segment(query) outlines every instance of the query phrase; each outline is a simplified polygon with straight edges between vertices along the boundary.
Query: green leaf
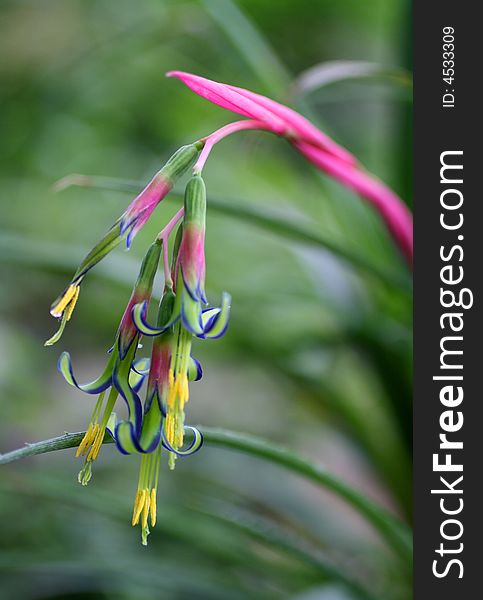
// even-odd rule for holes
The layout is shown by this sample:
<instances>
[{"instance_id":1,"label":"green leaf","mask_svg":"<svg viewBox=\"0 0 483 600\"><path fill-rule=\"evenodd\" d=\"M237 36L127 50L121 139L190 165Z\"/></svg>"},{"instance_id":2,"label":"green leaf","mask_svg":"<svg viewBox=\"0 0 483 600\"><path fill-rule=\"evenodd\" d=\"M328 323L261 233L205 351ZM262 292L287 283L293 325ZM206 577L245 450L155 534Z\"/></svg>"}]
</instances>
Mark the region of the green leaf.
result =
<instances>
[{"instance_id":1,"label":"green leaf","mask_svg":"<svg viewBox=\"0 0 483 600\"><path fill-rule=\"evenodd\" d=\"M235 449L279 465L318 484L332 492L344 500L369 521L399 556L408 569L411 561L412 549L411 535L408 527L381 507L327 471L323 467L308 460L283 447L250 435L227 430L198 426L207 445ZM5 464L26 457L78 446L85 435L84 431L77 433L68 433L59 437L35 443L0 456L0 464ZM105 436L104 443L112 443L113 439L109 436Z\"/></svg>"},{"instance_id":2,"label":"green leaf","mask_svg":"<svg viewBox=\"0 0 483 600\"><path fill-rule=\"evenodd\" d=\"M411 91L412 87L412 78L410 73L404 69L393 67L388 67L375 63L359 61L342 61L330 61L318 64L301 73L296 79L292 85L291 96L301 96L309 94L313 91L332 84L344 81L367 79L372 79L398 85Z\"/></svg>"},{"instance_id":3,"label":"green leaf","mask_svg":"<svg viewBox=\"0 0 483 600\"><path fill-rule=\"evenodd\" d=\"M279 95L285 91L290 78L286 69L273 49L254 24L232 0L201 0L202 5L210 16L227 36L254 73L264 85L270 94Z\"/></svg>"}]
</instances>

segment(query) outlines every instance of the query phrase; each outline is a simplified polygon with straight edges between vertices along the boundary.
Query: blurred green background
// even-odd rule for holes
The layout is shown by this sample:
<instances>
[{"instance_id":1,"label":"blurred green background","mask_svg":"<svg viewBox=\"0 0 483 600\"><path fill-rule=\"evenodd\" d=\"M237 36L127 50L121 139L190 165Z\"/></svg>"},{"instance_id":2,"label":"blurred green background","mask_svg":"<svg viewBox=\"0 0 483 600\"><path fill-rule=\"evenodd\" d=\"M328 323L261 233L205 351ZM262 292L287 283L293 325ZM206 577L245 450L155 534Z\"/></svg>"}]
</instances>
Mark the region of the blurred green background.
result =
<instances>
[{"instance_id":1,"label":"blurred green background","mask_svg":"<svg viewBox=\"0 0 483 600\"><path fill-rule=\"evenodd\" d=\"M179 146L192 141L237 118L193 94L178 81L163 78L167 70L180 69L243 86L290 104L309 116L411 204L411 88L404 70L410 70L410 8L407 0L277 0L135 0L3 0L0 7L0 167L2 214L0 234L1 338L0 452L86 426L95 400L67 386L55 369L61 349L70 350L81 381L100 373L146 246L180 203L177 197L164 202L127 253L120 248L95 269L85 281L76 313L57 347L42 347L56 327L48 309L83 257L128 204L134 194L114 190L70 188L54 194L51 184L70 172L145 182ZM411 506L411 421L412 299L409 273L376 214L357 197L320 174L282 141L267 134L249 132L231 137L215 148L204 171L210 204L207 233L207 292L214 305L224 289L233 295L232 321L226 336L217 342L196 343L194 351L204 366L204 379L192 387L187 419L190 423L248 432L272 440L325 465L332 473L410 524ZM138 457L123 457L111 446L103 449L90 485L84 489L75 482L80 465L71 450L44 455L0 468L0 599L191 599L401 600L410 598L410 574L371 526L336 496L278 467L237 452L206 446L192 458L181 460L172 474L163 463L158 498L158 522L145 549L129 520L137 482ZM333 60L366 61L380 65L382 71L308 88L299 77L307 69ZM283 220L281 228L254 217L260 213ZM337 572L359 583L367 592L358 591ZM220 211L220 202L233 207L235 215Z\"/></svg>"}]
</instances>

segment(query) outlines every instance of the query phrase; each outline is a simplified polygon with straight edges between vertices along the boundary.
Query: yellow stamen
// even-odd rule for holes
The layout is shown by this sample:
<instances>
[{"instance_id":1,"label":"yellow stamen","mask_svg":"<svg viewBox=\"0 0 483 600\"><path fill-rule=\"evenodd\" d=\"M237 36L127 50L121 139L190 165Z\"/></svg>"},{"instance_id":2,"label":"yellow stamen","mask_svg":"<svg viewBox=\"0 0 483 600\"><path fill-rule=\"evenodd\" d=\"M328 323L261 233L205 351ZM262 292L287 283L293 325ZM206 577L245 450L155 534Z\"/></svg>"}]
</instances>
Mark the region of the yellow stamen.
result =
<instances>
[{"instance_id":1,"label":"yellow stamen","mask_svg":"<svg viewBox=\"0 0 483 600\"><path fill-rule=\"evenodd\" d=\"M143 490L144 494L144 504L142 514L142 527L143 529L147 528L148 524L148 520L150 504L150 494L148 489L146 488L147 489Z\"/></svg>"},{"instance_id":2,"label":"yellow stamen","mask_svg":"<svg viewBox=\"0 0 483 600\"><path fill-rule=\"evenodd\" d=\"M75 289L75 293L71 301L68 305L66 309L66 320L69 321L71 317L77 302L80 292L80 287L76 285Z\"/></svg>"},{"instance_id":3,"label":"yellow stamen","mask_svg":"<svg viewBox=\"0 0 483 600\"><path fill-rule=\"evenodd\" d=\"M157 514L156 495L156 487L151 490L150 504L150 508L151 526L154 527L156 523Z\"/></svg>"},{"instance_id":4,"label":"yellow stamen","mask_svg":"<svg viewBox=\"0 0 483 600\"><path fill-rule=\"evenodd\" d=\"M88 461L96 460L101 449L105 434L105 427L101 427L96 423L95 428L94 426L95 433L93 436L92 447L91 445L90 451L87 457Z\"/></svg>"},{"instance_id":5,"label":"yellow stamen","mask_svg":"<svg viewBox=\"0 0 483 600\"><path fill-rule=\"evenodd\" d=\"M179 400L180 406L180 410L183 410L185 404L189 398L189 387L187 375L183 373L177 379L177 389Z\"/></svg>"},{"instance_id":6,"label":"yellow stamen","mask_svg":"<svg viewBox=\"0 0 483 600\"><path fill-rule=\"evenodd\" d=\"M52 316L57 317L61 317L64 311L71 301L75 298L74 303L74 307L76 301L79 294L78 285L71 284L64 293L57 303L51 308L51 312Z\"/></svg>"},{"instance_id":7,"label":"yellow stamen","mask_svg":"<svg viewBox=\"0 0 483 600\"><path fill-rule=\"evenodd\" d=\"M84 455L88 452L96 437L99 429L99 424L97 423L90 422L88 429L82 441L77 450L76 457L79 457L80 455Z\"/></svg>"},{"instance_id":8,"label":"yellow stamen","mask_svg":"<svg viewBox=\"0 0 483 600\"><path fill-rule=\"evenodd\" d=\"M93 427L93 424L94 423L90 422L87 430L80 444L77 449L75 457L78 458L82 453L83 455L84 448L89 445L91 437L91 435Z\"/></svg>"},{"instance_id":9,"label":"yellow stamen","mask_svg":"<svg viewBox=\"0 0 483 600\"><path fill-rule=\"evenodd\" d=\"M174 437L174 423L173 414L169 411L166 418L165 429L167 440L170 445L173 445Z\"/></svg>"},{"instance_id":10,"label":"yellow stamen","mask_svg":"<svg viewBox=\"0 0 483 600\"><path fill-rule=\"evenodd\" d=\"M175 399L176 395L176 383L175 381L173 369L169 369L168 380L168 386L167 403L169 407L173 407Z\"/></svg>"},{"instance_id":11,"label":"yellow stamen","mask_svg":"<svg viewBox=\"0 0 483 600\"><path fill-rule=\"evenodd\" d=\"M132 521L132 526L136 526L139 522L140 516L143 510L146 492L145 488L142 490L138 490L136 496L134 506Z\"/></svg>"}]
</instances>

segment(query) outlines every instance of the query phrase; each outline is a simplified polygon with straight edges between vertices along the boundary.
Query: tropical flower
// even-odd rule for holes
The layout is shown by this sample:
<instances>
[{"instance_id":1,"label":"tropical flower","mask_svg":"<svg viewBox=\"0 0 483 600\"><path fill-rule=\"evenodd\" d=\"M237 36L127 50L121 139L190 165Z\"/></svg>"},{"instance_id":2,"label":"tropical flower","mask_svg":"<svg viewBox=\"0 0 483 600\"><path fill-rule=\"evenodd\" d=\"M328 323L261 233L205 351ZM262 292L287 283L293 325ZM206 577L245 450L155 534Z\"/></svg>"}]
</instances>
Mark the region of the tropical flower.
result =
<instances>
[{"instance_id":1,"label":"tropical flower","mask_svg":"<svg viewBox=\"0 0 483 600\"><path fill-rule=\"evenodd\" d=\"M172 447L167 444L163 430L164 421L167 413L167 400L169 385L169 373L176 349L172 328L168 328L153 339L148 380L143 410L142 426L139 432L130 421L122 421L117 424L114 416L111 425L111 430L118 449L124 454L142 453L138 485L134 503L132 526L141 524L142 542L146 545L149 532L148 518L154 528L156 521L156 499L160 465L161 451L163 446L173 451ZM159 308L157 324L161 328L171 319L174 303L174 293L168 286L164 293ZM182 425L193 433L193 440L187 448L176 450L176 455L187 456L199 450L203 441L201 433L195 428ZM190 356L187 373L189 381L198 381L202 375L201 364Z\"/></svg>"},{"instance_id":2,"label":"tropical flower","mask_svg":"<svg viewBox=\"0 0 483 600\"><path fill-rule=\"evenodd\" d=\"M91 474L91 462L97 458L119 393L128 406L128 422L136 436L140 436L142 421L142 406L137 392L141 386L146 372L147 364L145 360L136 361L136 353L140 337L140 333L132 322L132 308L141 301L148 306L151 296L154 278L158 268L162 243L157 240L150 247L142 263L138 277L119 327L114 345L110 352L110 357L102 374L95 380L86 384L78 383L74 374L70 354L64 351L59 358L58 367L67 382L82 391L91 394L99 394L87 431L77 451L76 457L85 456L87 461L79 475L79 481L85 485L89 481ZM111 388L106 401L105 398L108 388Z\"/></svg>"},{"instance_id":3,"label":"tropical flower","mask_svg":"<svg viewBox=\"0 0 483 600\"><path fill-rule=\"evenodd\" d=\"M117 246L124 238L126 242L126 248L130 248L133 238L149 219L156 206L165 198L181 175L195 162L203 145L202 141L182 147L174 154L140 194L136 197L121 216L92 250L87 255L79 266L66 290L53 302L50 312L53 316L62 320L59 329L50 339L46 341L45 345L52 345L60 339L66 324L71 317L79 296L81 282L88 272L92 268Z\"/></svg>"},{"instance_id":4,"label":"tropical flower","mask_svg":"<svg viewBox=\"0 0 483 600\"><path fill-rule=\"evenodd\" d=\"M214 339L224 334L228 325L231 299L228 293L223 294L220 308L202 308L207 303L204 289L205 279L205 259L204 250L206 207L206 191L201 175L195 175L187 184L184 201L184 218L181 230L181 236L174 265L175 295L171 317L164 325L153 327L146 321L147 307L146 302L139 303L133 309L133 321L141 334L148 336L157 336L165 333L170 328L173 332L172 337L171 358L167 383L167 393L165 402L166 416L164 427L164 444L171 452L170 465L173 469L176 455L183 446L184 432L184 407L189 398L189 370L192 365L191 352L193 336L203 339Z\"/></svg>"},{"instance_id":5,"label":"tropical flower","mask_svg":"<svg viewBox=\"0 0 483 600\"><path fill-rule=\"evenodd\" d=\"M206 308L204 247L206 214L206 191L201 175L195 175L187 184L183 207L168 224L148 250L140 269L139 275L124 313L104 372L95 380L86 384L77 383L69 353L63 352L59 360L59 369L68 383L87 393L99 394L87 431L75 455L85 457L85 463L79 474L79 482L86 486L92 476L92 462L97 458L106 433L112 436L121 454L141 454L141 461L138 485L133 508L132 525L141 525L142 542L146 545L150 527L154 526L157 518L156 499L162 447L169 451L169 466L174 469L176 457L194 454L201 446L204 438L196 428L185 425L185 405L189 397L189 382L200 380L202 373L201 365L191 354L193 336L203 339L220 337L227 329L231 297L225 293L220 308ZM162 248L164 257L165 285L155 326L148 325L147 318L154 280L160 260ZM140 340L143 335L154 337L150 359L135 359ZM168 237L175 225L183 217L183 222L178 231L171 267L168 258ZM119 422L113 410L120 394L128 407L128 418ZM144 405L138 394L148 374ZM192 435L191 443L185 444L186 431Z\"/></svg>"},{"instance_id":6,"label":"tropical flower","mask_svg":"<svg viewBox=\"0 0 483 600\"><path fill-rule=\"evenodd\" d=\"M59 331L45 344L51 345L59 339L79 297L80 285L87 272L124 239L128 249L137 232L144 226L159 203L169 192L178 178L193 165L193 174L186 187L183 206L166 225L146 253L130 298L123 315L104 371L96 380L82 385L76 381L69 352L63 352L59 359L58 368L68 383L84 392L98 396L87 430L75 454L86 458L78 481L85 486L91 478L93 461L97 458L106 433L112 436L121 454L141 454L140 471L132 518L132 526L140 525L143 545L147 543L149 526L154 527L157 516L156 499L162 447L168 451L170 468L174 469L177 456L187 456L199 450L203 442L202 433L195 428L185 425L185 406L189 399L189 384L202 376L201 364L192 356L193 339L216 339L224 334L229 323L231 296L223 292L220 307L208 307L205 289L206 190L201 174L205 162L215 144L226 136L241 130L263 129L284 137L313 164L365 198L376 207L394 238L410 261L412 257L412 226L410 213L399 198L381 182L363 170L354 157L300 115L291 109L250 91L177 71L168 74L180 79L201 96L248 119L228 124L200 141L181 148L154 177L82 262L66 290L52 305L51 314L61 320ZM164 288L155 325L148 323L148 313L154 281L163 251ZM136 357L142 335L153 338L150 359L140 359ZM118 420L113 408L120 394L127 406L128 419ZM169 238L180 220L171 263L168 256ZM147 376L145 400L141 401L139 393ZM192 441L185 443L185 432L192 434Z\"/></svg>"},{"instance_id":7,"label":"tropical flower","mask_svg":"<svg viewBox=\"0 0 483 600\"><path fill-rule=\"evenodd\" d=\"M411 265L413 254L413 234L411 213L401 199L378 179L364 170L353 155L332 140L304 117L295 111L268 98L245 89L217 82L185 72L171 71L166 75L178 78L197 94L226 109L249 118L251 121L243 121L226 126L205 139L205 146L199 161L201 168L213 144L226 135L240 129L264 129L286 138L296 149L321 170L362 196L374 206L381 216L394 240L407 260Z\"/></svg>"}]
</instances>

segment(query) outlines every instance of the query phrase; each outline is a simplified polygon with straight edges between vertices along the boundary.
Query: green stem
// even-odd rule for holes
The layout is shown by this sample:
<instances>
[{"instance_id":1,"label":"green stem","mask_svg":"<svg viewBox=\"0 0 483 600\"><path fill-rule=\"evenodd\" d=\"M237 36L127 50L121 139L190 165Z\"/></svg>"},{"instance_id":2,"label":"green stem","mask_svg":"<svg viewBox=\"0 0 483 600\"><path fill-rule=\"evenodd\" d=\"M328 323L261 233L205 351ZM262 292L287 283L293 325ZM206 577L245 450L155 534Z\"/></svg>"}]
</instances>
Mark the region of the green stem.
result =
<instances>
[{"instance_id":1,"label":"green stem","mask_svg":"<svg viewBox=\"0 0 483 600\"><path fill-rule=\"evenodd\" d=\"M319 484L342 498L368 520L394 550L408 565L411 561L412 547L410 531L405 525L379 506L328 472L322 467L302 457L283 447L253 436L217 428L201 427L205 443L212 446L218 446L238 450L282 466ZM0 465L8 463L22 458L79 446L85 432L66 433L62 436L27 445L22 448L0 455ZM113 443L112 438L107 434L103 443Z\"/></svg>"}]
</instances>

